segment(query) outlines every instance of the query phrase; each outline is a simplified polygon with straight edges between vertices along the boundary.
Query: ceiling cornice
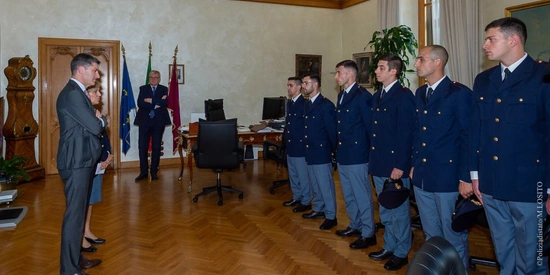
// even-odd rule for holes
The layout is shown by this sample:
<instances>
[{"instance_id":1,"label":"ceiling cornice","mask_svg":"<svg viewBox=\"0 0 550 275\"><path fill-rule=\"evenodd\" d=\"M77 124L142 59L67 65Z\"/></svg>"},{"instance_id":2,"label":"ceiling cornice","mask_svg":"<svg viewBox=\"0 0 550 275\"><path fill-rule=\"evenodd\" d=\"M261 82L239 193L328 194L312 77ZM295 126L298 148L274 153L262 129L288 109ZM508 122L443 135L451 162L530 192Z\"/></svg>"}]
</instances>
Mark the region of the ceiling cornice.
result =
<instances>
[{"instance_id":1,"label":"ceiling cornice","mask_svg":"<svg viewBox=\"0 0 550 275\"><path fill-rule=\"evenodd\" d=\"M338 9L344 9L360 3L368 1L369 0L236 0L239 1L255 2L262 3L266 3L279 4L300 6L313 7L323 8Z\"/></svg>"}]
</instances>

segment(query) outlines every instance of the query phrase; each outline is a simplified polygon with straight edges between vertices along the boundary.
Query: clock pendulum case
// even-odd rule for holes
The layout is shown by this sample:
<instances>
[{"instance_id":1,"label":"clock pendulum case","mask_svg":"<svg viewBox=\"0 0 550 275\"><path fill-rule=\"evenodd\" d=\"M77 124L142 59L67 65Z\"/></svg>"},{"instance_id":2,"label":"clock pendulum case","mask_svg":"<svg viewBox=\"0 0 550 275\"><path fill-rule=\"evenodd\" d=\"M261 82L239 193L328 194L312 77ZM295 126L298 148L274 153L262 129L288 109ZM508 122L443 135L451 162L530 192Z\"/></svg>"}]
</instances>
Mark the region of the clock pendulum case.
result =
<instances>
[{"instance_id":1,"label":"clock pendulum case","mask_svg":"<svg viewBox=\"0 0 550 275\"><path fill-rule=\"evenodd\" d=\"M8 114L2 131L6 141L6 153L5 158L8 159L16 155L27 158L28 161L24 167L32 180L45 177L45 169L36 162L35 147L35 141L38 131L38 123L33 117L32 106L35 88L32 83L36 76L36 70L33 66L33 62L27 54L25 57L14 57L10 59L4 73L8 80L7 90Z\"/></svg>"}]
</instances>

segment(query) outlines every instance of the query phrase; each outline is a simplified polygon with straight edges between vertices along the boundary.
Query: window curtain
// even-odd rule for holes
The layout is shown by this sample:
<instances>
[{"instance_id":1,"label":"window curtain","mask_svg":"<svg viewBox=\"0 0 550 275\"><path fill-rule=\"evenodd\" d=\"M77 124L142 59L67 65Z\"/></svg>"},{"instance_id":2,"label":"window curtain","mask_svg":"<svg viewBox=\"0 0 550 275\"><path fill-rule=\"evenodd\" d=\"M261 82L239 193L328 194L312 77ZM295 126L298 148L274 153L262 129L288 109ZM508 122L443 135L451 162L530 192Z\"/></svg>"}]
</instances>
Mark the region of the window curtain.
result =
<instances>
[{"instance_id":1,"label":"window curtain","mask_svg":"<svg viewBox=\"0 0 550 275\"><path fill-rule=\"evenodd\" d=\"M377 6L378 10L378 29L380 30L394 27L399 25L399 0L378 0Z\"/></svg>"},{"instance_id":2,"label":"window curtain","mask_svg":"<svg viewBox=\"0 0 550 275\"><path fill-rule=\"evenodd\" d=\"M457 0L453 1L439 1L439 15L441 43L449 53L449 60L447 64L448 74L451 79L472 88L475 77L481 70L481 54L482 46L480 36L480 32L484 31L480 27L480 20L478 0Z\"/></svg>"}]
</instances>

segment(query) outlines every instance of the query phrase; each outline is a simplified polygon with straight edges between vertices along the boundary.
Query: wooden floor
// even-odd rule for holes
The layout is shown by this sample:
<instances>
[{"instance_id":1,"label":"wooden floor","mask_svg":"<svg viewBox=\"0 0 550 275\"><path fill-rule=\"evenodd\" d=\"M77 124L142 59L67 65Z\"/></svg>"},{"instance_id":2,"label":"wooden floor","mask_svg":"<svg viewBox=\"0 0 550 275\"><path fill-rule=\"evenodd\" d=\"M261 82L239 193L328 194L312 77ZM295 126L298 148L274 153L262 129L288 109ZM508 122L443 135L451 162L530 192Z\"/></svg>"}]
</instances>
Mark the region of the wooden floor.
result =
<instances>
[{"instance_id":1,"label":"wooden floor","mask_svg":"<svg viewBox=\"0 0 550 275\"><path fill-rule=\"evenodd\" d=\"M184 174L184 183L177 181L179 167L161 168L159 181L134 183L139 170L133 169L106 172L103 185L103 202L95 205L91 227L97 236L107 239L106 245L98 245L97 253L84 253L88 258L103 258L103 264L86 271L91 274L405 274L405 268L397 272L388 272L383 269L383 262L377 262L368 258L368 253L380 249L383 243L383 230L377 233L378 245L364 250L352 250L348 246L355 238L342 238L335 235L335 230L323 231L317 229L323 220L306 220L280 203L291 198L291 192L288 186L280 187L273 195L268 193L272 180L286 178L286 171L277 171L276 165L272 161L247 161L248 167L222 173L222 182L244 191L244 199L240 200L237 194L224 194L224 205L218 207L216 193L200 198L196 204L192 202L193 195L203 187L215 184L216 175L213 171L194 168L194 185L192 193L187 193L188 170ZM49 176L44 180L35 181L17 186L21 196L10 206L28 206L29 210L26 216L16 228L0 230L0 274L59 274L60 231L64 209L63 185L58 176ZM470 234L470 250L472 255L493 258L488 232L475 227ZM346 228L348 221L338 179L335 172L339 228ZM424 241L423 232L414 228L413 249L409 255L409 260ZM498 274L496 268L479 266L469 274Z\"/></svg>"}]
</instances>

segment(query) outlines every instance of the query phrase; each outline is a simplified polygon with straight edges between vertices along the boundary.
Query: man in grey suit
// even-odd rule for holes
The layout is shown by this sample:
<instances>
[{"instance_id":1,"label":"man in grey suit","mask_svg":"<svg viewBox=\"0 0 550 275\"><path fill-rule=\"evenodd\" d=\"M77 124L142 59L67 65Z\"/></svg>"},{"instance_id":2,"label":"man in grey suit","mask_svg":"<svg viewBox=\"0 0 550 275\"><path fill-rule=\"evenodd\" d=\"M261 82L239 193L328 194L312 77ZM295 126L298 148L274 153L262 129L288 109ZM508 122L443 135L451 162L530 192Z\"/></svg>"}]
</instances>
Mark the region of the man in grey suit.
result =
<instances>
[{"instance_id":1,"label":"man in grey suit","mask_svg":"<svg viewBox=\"0 0 550 275\"><path fill-rule=\"evenodd\" d=\"M101 260L89 260L80 254L85 219L89 196L89 191L95 168L101 153L101 147L99 137L107 124L107 120L100 112L95 109L86 94L86 87L93 85L100 76L98 67L100 60L88 54L82 53L75 56L71 62L71 78L57 98L56 106L60 128L60 137L57 158L57 167L61 178L65 185L64 191L66 202L66 209L63 220L61 245L60 274L86 274L81 270L93 267L101 263Z\"/></svg>"}]
</instances>

